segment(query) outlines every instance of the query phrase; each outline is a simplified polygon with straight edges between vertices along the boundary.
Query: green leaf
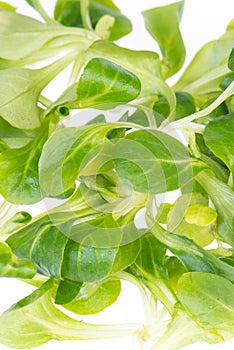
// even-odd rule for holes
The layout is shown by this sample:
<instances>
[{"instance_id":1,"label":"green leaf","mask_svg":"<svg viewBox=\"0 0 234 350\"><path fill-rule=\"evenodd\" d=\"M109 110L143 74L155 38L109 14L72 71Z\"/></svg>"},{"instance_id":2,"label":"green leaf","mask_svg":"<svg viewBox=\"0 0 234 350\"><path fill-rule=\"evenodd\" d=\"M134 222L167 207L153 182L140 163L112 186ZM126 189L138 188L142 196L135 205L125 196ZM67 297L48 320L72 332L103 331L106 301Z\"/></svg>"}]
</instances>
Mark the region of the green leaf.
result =
<instances>
[{"instance_id":1,"label":"green leaf","mask_svg":"<svg viewBox=\"0 0 234 350\"><path fill-rule=\"evenodd\" d=\"M36 8L37 6L36 5L36 1L34 0L27 0L25 1L33 7Z\"/></svg>"},{"instance_id":2,"label":"green leaf","mask_svg":"<svg viewBox=\"0 0 234 350\"><path fill-rule=\"evenodd\" d=\"M26 279L31 279L35 275L36 271L34 264L29 260L25 259L19 259L15 256L13 255L11 250L5 243L1 242L0 243L0 277L10 277Z\"/></svg>"},{"instance_id":3,"label":"green leaf","mask_svg":"<svg viewBox=\"0 0 234 350\"><path fill-rule=\"evenodd\" d=\"M225 75L219 86L222 90L225 90L234 80L234 73L230 73L226 75Z\"/></svg>"},{"instance_id":4,"label":"green leaf","mask_svg":"<svg viewBox=\"0 0 234 350\"><path fill-rule=\"evenodd\" d=\"M24 68L11 68L0 70L0 116L3 118L14 127L22 129L34 129L40 127L39 113L40 109L36 106L41 92L53 78L71 62L74 57L68 54L48 66L35 70Z\"/></svg>"},{"instance_id":5,"label":"green leaf","mask_svg":"<svg viewBox=\"0 0 234 350\"><path fill-rule=\"evenodd\" d=\"M119 226L110 214L104 215L106 216L73 226L70 235L71 240L67 244L64 254L62 270L62 275L70 279L74 279L77 281L87 281L89 282L101 280L110 274L118 272L130 265L135 259L139 251L139 242L135 241L131 243L126 244L126 238L124 234L126 232L127 228Z\"/></svg>"},{"instance_id":6,"label":"green leaf","mask_svg":"<svg viewBox=\"0 0 234 350\"><path fill-rule=\"evenodd\" d=\"M224 278L216 275L205 273L197 273L185 273L180 279L178 285L178 292L177 296L185 308L204 326L219 326L225 324L229 324L233 326L234 314L234 287L232 283Z\"/></svg>"},{"instance_id":7,"label":"green leaf","mask_svg":"<svg viewBox=\"0 0 234 350\"><path fill-rule=\"evenodd\" d=\"M188 208L185 215L185 220L190 224L197 224L202 227L204 227L208 226L214 222L216 220L217 214L215 210L207 206L203 206L198 204L193 204L188 207Z\"/></svg>"},{"instance_id":8,"label":"green leaf","mask_svg":"<svg viewBox=\"0 0 234 350\"><path fill-rule=\"evenodd\" d=\"M7 149L0 154L0 192L9 202L17 204L30 204L38 202L42 198L41 187L40 189L38 170L38 164L43 146L46 140L48 133L48 127L43 125L39 131L35 139L22 148L11 149Z\"/></svg>"},{"instance_id":9,"label":"green leaf","mask_svg":"<svg viewBox=\"0 0 234 350\"><path fill-rule=\"evenodd\" d=\"M81 288L80 292L75 299L71 302L62 306L67 309L78 314L83 315L95 314L100 312L114 303L117 299L120 293L121 289L121 285L119 280L105 280L101 282L91 283L87 283Z\"/></svg>"},{"instance_id":10,"label":"green leaf","mask_svg":"<svg viewBox=\"0 0 234 350\"><path fill-rule=\"evenodd\" d=\"M185 92L180 91L176 91L175 93L176 99L176 120L180 119L196 112L196 108L194 98L189 94Z\"/></svg>"},{"instance_id":11,"label":"green leaf","mask_svg":"<svg viewBox=\"0 0 234 350\"><path fill-rule=\"evenodd\" d=\"M146 233L141 239L141 249L140 254L139 254L135 263L142 272L145 277L149 274L149 276L156 277L161 274L166 275L165 272L164 263L166 251L166 247L159 241L150 233Z\"/></svg>"},{"instance_id":12,"label":"green leaf","mask_svg":"<svg viewBox=\"0 0 234 350\"><path fill-rule=\"evenodd\" d=\"M165 261L166 247L159 241L150 233L146 233L141 239L141 249L136 261L135 264L137 268L140 273L141 279L143 279L144 283L149 289L155 298L160 300L166 307L170 313L172 312L176 298L169 284L167 273L166 269L164 265Z\"/></svg>"},{"instance_id":13,"label":"green leaf","mask_svg":"<svg viewBox=\"0 0 234 350\"><path fill-rule=\"evenodd\" d=\"M216 92L220 91L219 86L225 75L230 72L227 66L228 59L231 50L233 46L234 34L234 29L230 29L223 35L218 39L210 42L206 44L200 49L191 62L176 84L175 83L174 89L178 90L182 90L188 92L196 99L202 98L202 95L206 95L206 93L208 97L210 93Z\"/></svg>"},{"instance_id":14,"label":"green leaf","mask_svg":"<svg viewBox=\"0 0 234 350\"><path fill-rule=\"evenodd\" d=\"M9 11L15 11L16 10L15 7L14 7L9 4L5 2L0 1L0 9L3 9Z\"/></svg>"},{"instance_id":15,"label":"green leaf","mask_svg":"<svg viewBox=\"0 0 234 350\"><path fill-rule=\"evenodd\" d=\"M106 15L112 16L115 20L114 24L111 30L110 36L110 40L116 40L129 33L132 29L131 23L128 18L124 16L114 4L112 1L108 0L102 1L104 0L90 0L90 15L92 26L95 28L96 25L101 18ZM81 15L80 0L57 0L54 15L55 19L64 25L67 26L83 27L82 19Z\"/></svg>"},{"instance_id":16,"label":"green leaf","mask_svg":"<svg viewBox=\"0 0 234 350\"><path fill-rule=\"evenodd\" d=\"M82 170L90 159L90 154L92 161L93 151L96 152L95 158L102 148L107 132L112 129L121 127L121 123L102 123L100 124L92 124L77 128L68 128L56 131L50 138L45 145L40 159L40 163L39 167L40 171L40 183L42 190L46 195L55 196L59 195L72 187L77 178L81 175ZM95 169L95 175L99 169ZM54 153L54 149L57 149L56 154ZM57 169L56 173L53 169Z\"/></svg>"},{"instance_id":17,"label":"green leaf","mask_svg":"<svg viewBox=\"0 0 234 350\"><path fill-rule=\"evenodd\" d=\"M181 1L165 6L154 8L143 12L143 16L145 21L146 28L159 45L161 52L163 56L163 74L166 78L176 73L182 66L184 62L185 58L185 49L182 37L179 28L179 24L181 17L183 11L184 1Z\"/></svg>"},{"instance_id":18,"label":"green leaf","mask_svg":"<svg viewBox=\"0 0 234 350\"><path fill-rule=\"evenodd\" d=\"M187 272L184 266L178 258L174 256L167 256L166 259L165 264L166 270L167 268L169 281L171 288L175 291L177 291L178 287L178 281L181 276L186 272Z\"/></svg>"},{"instance_id":19,"label":"green leaf","mask_svg":"<svg viewBox=\"0 0 234 350\"><path fill-rule=\"evenodd\" d=\"M228 68L233 71L234 71L234 47L233 47L228 60Z\"/></svg>"},{"instance_id":20,"label":"green leaf","mask_svg":"<svg viewBox=\"0 0 234 350\"><path fill-rule=\"evenodd\" d=\"M66 304L70 302L74 299L75 299L77 295L80 291L82 284L82 282L76 282L65 279L65 280L60 281L59 284L56 294L55 301L56 304L60 304L61 305Z\"/></svg>"},{"instance_id":21,"label":"green leaf","mask_svg":"<svg viewBox=\"0 0 234 350\"><path fill-rule=\"evenodd\" d=\"M221 261L210 253L200 247L191 240L186 237L181 236L170 232L164 229L156 222L151 228L152 234L172 252L183 264L188 271L193 272L205 272L215 274L223 277L227 279L232 282L234 282L234 268L225 263Z\"/></svg>"},{"instance_id":22,"label":"green leaf","mask_svg":"<svg viewBox=\"0 0 234 350\"><path fill-rule=\"evenodd\" d=\"M78 176L82 162L87 153L94 147L103 142L104 137L108 129L104 124L95 124L79 128L69 128L57 131L53 134L45 145L42 153L39 166L40 176L40 184L43 191L48 195L55 196L65 192L67 190L73 185ZM58 150L54 155L54 149ZM53 169L57 169L56 173ZM54 181L51 181L52 177Z\"/></svg>"},{"instance_id":23,"label":"green leaf","mask_svg":"<svg viewBox=\"0 0 234 350\"><path fill-rule=\"evenodd\" d=\"M30 55L34 52L42 48L44 44L48 42L52 39L60 36L64 34L63 28L57 25L51 25L42 23L33 18L16 13L13 11L0 11L0 20L1 24L0 33L0 57L11 60L18 60L26 57Z\"/></svg>"},{"instance_id":24,"label":"green leaf","mask_svg":"<svg viewBox=\"0 0 234 350\"><path fill-rule=\"evenodd\" d=\"M7 235L14 232L15 231L31 221L32 217L31 214L28 213L24 211L19 211L21 212L18 212L12 217L6 221L4 223L1 228L1 234L5 234Z\"/></svg>"},{"instance_id":25,"label":"green leaf","mask_svg":"<svg viewBox=\"0 0 234 350\"><path fill-rule=\"evenodd\" d=\"M14 127L24 129L36 129L40 124L38 110L36 105L41 91L43 87L40 83L42 72L38 71L21 68L14 68L10 69L0 70L0 113L3 118Z\"/></svg>"},{"instance_id":26,"label":"green leaf","mask_svg":"<svg viewBox=\"0 0 234 350\"><path fill-rule=\"evenodd\" d=\"M6 143L10 148L20 148L26 146L36 135L38 131L37 129L33 130L26 130L18 129L13 127L6 121L2 118L0 116L0 139Z\"/></svg>"},{"instance_id":27,"label":"green leaf","mask_svg":"<svg viewBox=\"0 0 234 350\"><path fill-rule=\"evenodd\" d=\"M172 206L172 204L168 203L164 202L166 203L161 203L158 208L156 218L159 223L163 224L167 224L168 219L168 215Z\"/></svg>"},{"instance_id":28,"label":"green leaf","mask_svg":"<svg viewBox=\"0 0 234 350\"><path fill-rule=\"evenodd\" d=\"M187 150L184 145L174 138L157 130L151 131L142 130L129 133L125 138L115 141L111 156L115 163L117 173L121 180L127 181L133 187L134 191L148 193L161 193L179 188L192 180L193 176L193 171L200 171L203 166L197 163L198 167L195 170L196 162L190 158Z\"/></svg>"},{"instance_id":29,"label":"green leaf","mask_svg":"<svg viewBox=\"0 0 234 350\"><path fill-rule=\"evenodd\" d=\"M217 214L214 210L208 207L208 201L205 197L198 193L185 193L178 198L172 206L167 218L167 229L172 232L185 236L193 240L197 244L202 247L207 245L211 243L214 239L213 232L213 228L212 223L216 220Z\"/></svg>"},{"instance_id":30,"label":"green leaf","mask_svg":"<svg viewBox=\"0 0 234 350\"><path fill-rule=\"evenodd\" d=\"M1 326L0 331L0 342L8 347L17 348L30 349L43 344L50 340L74 340L107 338L115 336L125 336L133 332L134 327L127 327L123 328L118 325L100 325L90 324L76 320L68 316L55 306L52 301L52 297L55 285L53 280L49 280L38 289L28 296L20 301L7 311L0 317Z\"/></svg>"},{"instance_id":31,"label":"green leaf","mask_svg":"<svg viewBox=\"0 0 234 350\"><path fill-rule=\"evenodd\" d=\"M234 119L232 115L226 115L228 116L223 116L215 119L208 124L205 129L204 135L204 139L206 144L209 148L217 157L223 161L234 175L234 141L233 137L234 129Z\"/></svg>"},{"instance_id":32,"label":"green leaf","mask_svg":"<svg viewBox=\"0 0 234 350\"><path fill-rule=\"evenodd\" d=\"M197 324L192 318L189 314L181 310L181 308L176 306L174 312L173 317L167 326L166 330L156 343L152 350L165 350L163 349L177 350L181 349L191 344L199 342L206 342L211 344L215 344L224 341L225 337L219 333L217 329L208 328L204 328ZM229 334L229 339L231 335L230 327L226 333L226 335Z\"/></svg>"},{"instance_id":33,"label":"green leaf","mask_svg":"<svg viewBox=\"0 0 234 350\"><path fill-rule=\"evenodd\" d=\"M101 280L110 274L118 272L133 263L139 251L139 242L137 239L137 231L133 225L130 232L131 241L129 238L128 227L121 227L109 213L98 218L89 220L86 222L75 223L79 218L79 216L69 212L58 212L41 218L18 231L7 239L9 245L18 257L31 259L37 267L38 272L44 275L69 280L75 282L80 282L87 281L91 282Z\"/></svg>"},{"instance_id":34,"label":"green leaf","mask_svg":"<svg viewBox=\"0 0 234 350\"><path fill-rule=\"evenodd\" d=\"M108 41L101 40L103 41L97 41L89 47L85 55L86 62L95 57L103 57L121 66L136 75L140 79L141 85L141 92L139 97L146 97L158 95L164 95L169 104L171 117L175 114L176 101L174 93L170 87L166 84L161 75L161 65L158 54L150 51L135 51L120 47Z\"/></svg>"},{"instance_id":35,"label":"green leaf","mask_svg":"<svg viewBox=\"0 0 234 350\"><path fill-rule=\"evenodd\" d=\"M201 152L201 156L200 157L202 161L209 165L209 166L214 172L218 179L223 180L221 181L227 182L230 174L229 170L220 158L216 157L213 152L209 149L205 143L204 136L201 134L196 134L196 144ZM216 116L213 117L216 118Z\"/></svg>"},{"instance_id":36,"label":"green leaf","mask_svg":"<svg viewBox=\"0 0 234 350\"><path fill-rule=\"evenodd\" d=\"M43 218L31 223L7 238L7 242L12 249L16 256L32 260L36 266L38 272L46 276L50 276L60 278L61 276L61 269L64 251L68 238L69 231L66 231L67 235L65 235L55 224L53 224L49 218L45 216ZM64 226L62 230L65 230Z\"/></svg>"},{"instance_id":37,"label":"green leaf","mask_svg":"<svg viewBox=\"0 0 234 350\"><path fill-rule=\"evenodd\" d=\"M234 247L234 193L230 186L216 178L214 174L208 171L203 171L194 177L201 185L209 195L218 213L217 224L217 233L220 240L226 242Z\"/></svg>"},{"instance_id":38,"label":"green leaf","mask_svg":"<svg viewBox=\"0 0 234 350\"><path fill-rule=\"evenodd\" d=\"M176 111L175 120L177 120L187 116L195 112L196 110L195 102L192 96L189 94L185 92L179 91L175 91L176 103ZM168 102L164 96L160 96L153 106L153 110L157 113L155 114L160 116L160 120L158 117L158 120L157 125L159 126L164 119L166 119L170 112L170 106Z\"/></svg>"},{"instance_id":39,"label":"green leaf","mask_svg":"<svg viewBox=\"0 0 234 350\"><path fill-rule=\"evenodd\" d=\"M139 79L132 73L110 61L100 58L94 58L88 62L80 79L77 88L77 105L81 108L97 106L101 104L128 102L134 99L139 95L141 87Z\"/></svg>"}]
</instances>

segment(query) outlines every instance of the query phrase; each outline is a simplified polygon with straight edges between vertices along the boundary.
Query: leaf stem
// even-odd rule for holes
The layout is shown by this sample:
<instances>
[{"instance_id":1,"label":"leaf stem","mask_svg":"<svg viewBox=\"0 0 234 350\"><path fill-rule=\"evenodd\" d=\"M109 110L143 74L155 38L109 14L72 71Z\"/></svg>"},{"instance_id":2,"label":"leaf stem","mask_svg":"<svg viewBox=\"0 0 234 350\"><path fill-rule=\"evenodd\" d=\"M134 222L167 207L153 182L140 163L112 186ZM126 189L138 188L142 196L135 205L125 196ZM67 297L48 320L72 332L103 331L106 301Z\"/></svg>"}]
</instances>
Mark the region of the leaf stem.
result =
<instances>
[{"instance_id":1,"label":"leaf stem","mask_svg":"<svg viewBox=\"0 0 234 350\"><path fill-rule=\"evenodd\" d=\"M218 97L218 98L205 108L186 117L182 119L174 121L170 125L166 125L165 128L162 128L164 132L168 129L173 130L171 129L176 129L186 127L188 124L197 119L205 116L209 114L215 109L223 102L234 93L234 80Z\"/></svg>"},{"instance_id":2,"label":"leaf stem","mask_svg":"<svg viewBox=\"0 0 234 350\"><path fill-rule=\"evenodd\" d=\"M44 107L49 108L53 102L46 97L42 95L40 95L38 100Z\"/></svg>"},{"instance_id":3,"label":"leaf stem","mask_svg":"<svg viewBox=\"0 0 234 350\"><path fill-rule=\"evenodd\" d=\"M178 350L187 345L198 341L202 339L203 329L198 327L185 313L181 312L179 315L174 317L168 326L167 330L154 346L150 350Z\"/></svg>"},{"instance_id":4,"label":"leaf stem","mask_svg":"<svg viewBox=\"0 0 234 350\"><path fill-rule=\"evenodd\" d=\"M93 31L93 29L90 17L89 7L90 5L89 0L81 0L80 4L81 8L81 14L82 20L84 27L85 28L89 30Z\"/></svg>"},{"instance_id":5,"label":"leaf stem","mask_svg":"<svg viewBox=\"0 0 234 350\"><path fill-rule=\"evenodd\" d=\"M155 118L153 112L153 110L148 108L144 106L139 106L139 107L145 114L148 120L149 125L151 129L157 129L157 126Z\"/></svg>"},{"instance_id":6,"label":"leaf stem","mask_svg":"<svg viewBox=\"0 0 234 350\"><path fill-rule=\"evenodd\" d=\"M151 313L151 308L150 301L147 294L143 284L136 278L132 275L131 275L128 273L123 271L118 273L115 276L121 279L131 283L135 285L139 290L141 295L143 305L147 324L152 324L154 321L154 316L152 312Z\"/></svg>"},{"instance_id":7,"label":"leaf stem","mask_svg":"<svg viewBox=\"0 0 234 350\"><path fill-rule=\"evenodd\" d=\"M71 73L69 78L68 85L69 86L70 86L75 83L80 72L84 63L83 55L81 53L75 61L74 61Z\"/></svg>"},{"instance_id":8,"label":"leaf stem","mask_svg":"<svg viewBox=\"0 0 234 350\"><path fill-rule=\"evenodd\" d=\"M16 213L18 206L19 205L12 204L4 200L0 205L0 226L1 226ZM0 233L1 235L1 231Z\"/></svg>"},{"instance_id":9,"label":"leaf stem","mask_svg":"<svg viewBox=\"0 0 234 350\"><path fill-rule=\"evenodd\" d=\"M54 24L58 25L58 24L55 20L48 16L48 15L41 4L40 0L35 0L36 8L38 12L39 12L41 16L45 21L45 22L49 24L53 24L54 26Z\"/></svg>"}]
</instances>

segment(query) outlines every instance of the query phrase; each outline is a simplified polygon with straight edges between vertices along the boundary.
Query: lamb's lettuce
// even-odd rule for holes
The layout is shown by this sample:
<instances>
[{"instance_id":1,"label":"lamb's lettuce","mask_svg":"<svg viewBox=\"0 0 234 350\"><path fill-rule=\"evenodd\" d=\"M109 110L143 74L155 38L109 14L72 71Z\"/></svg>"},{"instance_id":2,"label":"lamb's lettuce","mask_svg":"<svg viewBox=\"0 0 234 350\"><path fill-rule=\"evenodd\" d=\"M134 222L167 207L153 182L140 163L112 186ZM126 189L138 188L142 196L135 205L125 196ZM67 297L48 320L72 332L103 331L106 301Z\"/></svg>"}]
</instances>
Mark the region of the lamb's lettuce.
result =
<instances>
[{"instance_id":1,"label":"lamb's lettuce","mask_svg":"<svg viewBox=\"0 0 234 350\"><path fill-rule=\"evenodd\" d=\"M176 73L182 66L184 62L185 58L185 49L182 37L180 32L179 25L180 20L183 12L184 1L179 1L166 6L158 7L143 12L146 28L159 45L163 58L163 64L162 68L164 77L168 77Z\"/></svg>"},{"instance_id":2,"label":"lamb's lettuce","mask_svg":"<svg viewBox=\"0 0 234 350\"><path fill-rule=\"evenodd\" d=\"M233 338L234 326L234 252L234 174L233 116L234 112L233 52L234 31L233 20L227 27L226 33L202 47L173 87L166 80L182 67L185 56L185 48L179 27L184 0L142 12L147 31L159 44L161 55L153 51L133 50L114 42L132 30L132 25L112 0L59 0L55 1L54 18L50 17L39 0L25 0L37 13L39 20L21 14L7 2L0 2L0 277L16 278L36 289L0 316L0 343L13 348L33 348L50 340L93 339L134 335L141 349L143 341L153 340L152 350L177 350L194 342L203 341L213 344ZM112 305L120 295L122 279L138 287L143 302L145 318L141 325L96 325L83 322L83 315L97 314ZM32 216L33 208L29 205L42 200L45 211ZM48 97L48 89L51 85L56 87L51 101ZM68 316L68 311L76 314L76 319ZM171 202L171 193L176 197Z\"/></svg>"}]
</instances>

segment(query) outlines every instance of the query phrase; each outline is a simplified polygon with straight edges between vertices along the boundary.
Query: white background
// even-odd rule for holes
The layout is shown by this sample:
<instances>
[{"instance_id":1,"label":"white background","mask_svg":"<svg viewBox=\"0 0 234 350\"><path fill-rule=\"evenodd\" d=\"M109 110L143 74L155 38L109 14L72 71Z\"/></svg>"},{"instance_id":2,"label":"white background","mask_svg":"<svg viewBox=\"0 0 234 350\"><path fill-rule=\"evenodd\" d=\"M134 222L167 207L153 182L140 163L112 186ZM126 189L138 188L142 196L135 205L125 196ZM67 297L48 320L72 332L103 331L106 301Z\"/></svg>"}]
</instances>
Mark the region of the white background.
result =
<instances>
[{"instance_id":1,"label":"white background","mask_svg":"<svg viewBox=\"0 0 234 350\"><path fill-rule=\"evenodd\" d=\"M181 28L187 51L186 63L188 63L196 51L205 43L210 40L215 39L223 33L228 23L234 15L234 0L186 0L184 14L181 24ZM96 323L140 323L144 322L144 316L141 304L139 292L131 285L127 283L123 283L122 292L118 302L100 314L86 318L82 317L83 321L88 321ZM115 2L132 21L134 26L134 32L120 40L121 45L134 49L143 49L158 50L157 46L151 37L144 30L143 21L139 11L152 7L172 2L164 0L159 1L155 0L115 0ZM70 349L89 350L93 349L98 350L132 350L132 338L119 339L96 341L88 341L50 342L38 348L42 350L56 349L59 350ZM18 300L32 291L31 287L17 281L9 279L0 279L0 314ZM234 340L224 344L210 345L202 343L197 343L183 348L189 350L195 349L204 350L230 350L234 348ZM19 8L20 12L30 15L35 16L35 12L22 0L5 1ZM51 10L54 4L54 0L45 0L41 2L47 8ZM6 346L0 345L0 350L6 350ZM144 349L149 349L148 345Z\"/></svg>"}]
</instances>

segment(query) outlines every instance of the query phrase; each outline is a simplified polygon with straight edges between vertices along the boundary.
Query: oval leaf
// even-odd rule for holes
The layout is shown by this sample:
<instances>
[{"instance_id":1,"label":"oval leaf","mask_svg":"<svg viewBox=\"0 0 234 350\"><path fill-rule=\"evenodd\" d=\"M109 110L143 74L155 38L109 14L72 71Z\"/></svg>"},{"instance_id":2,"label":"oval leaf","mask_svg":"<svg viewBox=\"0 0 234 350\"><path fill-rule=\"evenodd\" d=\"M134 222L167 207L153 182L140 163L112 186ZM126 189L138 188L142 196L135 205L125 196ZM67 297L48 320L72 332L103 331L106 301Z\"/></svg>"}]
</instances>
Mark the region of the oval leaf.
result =
<instances>
[{"instance_id":1,"label":"oval leaf","mask_svg":"<svg viewBox=\"0 0 234 350\"><path fill-rule=\"evenodd\" d=\"M199 166L195 171L194 162L189 156L188 151L184 145L174 138L159 131L146 131L141 130L130 133L124 138L116 141L113 151L112 156L115 162L117 172L120 178L130 183L135 191L147 193L161 193L173 190L183 186L191 181L195 172L200 170Z\"/></svg>"},{"instance_id":2,"label":"oval leaf","mask_svg":"<svg viewBox=\"0 0 234 350\"><path fill-rule=\"evenodd\" d=\"M132 26L130 21L127 17L122 14L112 1L108 0L91 0L89 9L90 11L90 17L92 25L94 28L98 22L103 16L108 15L114 18L115 22L111 30L109 40L116 40L127 34L132 31ZM66 26L83 27L81 12L80 0L57 0L54 15L55 19L61 23Z\"/></svg>"},{"instance_id":3,"label":"oval leaf","mask_svg":"<svg viewBox=\"0 0 234 350\"><path fill-rule=\"evenodd\" d=\"M185 308L204 326L215 326L229 323L233 325L234 315L234 287L232 283L224 278L216 275L196 272L197 273L185 273L180 279L178 283L178 291L177 296Z\"/></svg>"},{"instance_id":4,"label":"oval leaf","mask_svg":"<svg viewBox=\"0 0 234 350\"><path fill-rule=\"evenodd\" d=\"M100 312L111 305L115 302L119 295L121 290L121 286L120 281L116 280L104 280L103 282L91 283L87 283L81 288L80 292L75 299L71 302L62 306L67 309L78 314L82 315L86 315L95 314Z\"/></svg>"},{"instance_id":5,"label":"oval leaf","mask_svg":"<svg viewBox=\"0 0 234 350\"><path fill-rule=\"evenodd\" d=\"M204 139L206 144L216 156L222 160L227 166L234 175L234 137L233 139L234 131L234 117L230 115L226 115L228 116L223 116L215 119L208 124L205 129L204 135Z\"/></svg>"},{"instance_id":6,"label":"oval leaf","mask_svg":"<svg viewBox=\"0 0 234 350\"><path fill-rule=\"evenodd\" d=\"M184 62L185 58L185 48L182 37L180 32L179 25L184 5L184 1L181 1L165 6L154 8L143 12L143 16L145 21L146 28L159 45L163 56L164 72L165 77L168 77L176 73L182 66Z\"/></svg>"},{"instance_id":7,"label":"oval leaf","mask_svg":"<svg viewBox=\"0 0 234 350\"><path fill-rule=\"evenodd\" d=\"M77 88L77 98L78 106L82 108L95 106L110 103L112 104L116 102L128 102L137 97L140 92L141 86L139 79L132 73L112 62L102 58L94 58L88 62L80 79Z\"/></svg>"}]
</instances>

